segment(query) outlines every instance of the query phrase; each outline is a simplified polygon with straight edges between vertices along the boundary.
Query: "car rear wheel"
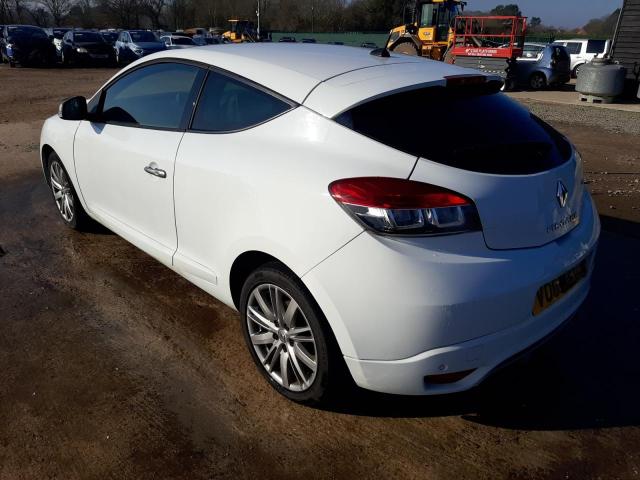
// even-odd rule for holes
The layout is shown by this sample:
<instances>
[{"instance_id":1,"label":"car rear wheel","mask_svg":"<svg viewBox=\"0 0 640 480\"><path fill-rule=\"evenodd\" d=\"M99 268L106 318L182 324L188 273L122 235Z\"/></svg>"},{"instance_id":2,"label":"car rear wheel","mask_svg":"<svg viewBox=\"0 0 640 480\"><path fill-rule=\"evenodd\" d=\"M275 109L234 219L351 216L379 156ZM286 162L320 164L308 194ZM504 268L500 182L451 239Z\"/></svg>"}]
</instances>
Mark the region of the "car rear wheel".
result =
<instances>
[{"instance_id":1,"label":"car rear wheel","mask_svg":"<svg viewBox=\"0 0 640 480\"><path fill-rule=\"evenodd\" d=\"M278 392L296 402L308 404L327 403L341 375L343 360L337 355L335 341L321 312L299 279L279 263L273 262L265 265L249 275L243 287L240 300L240 309L244 336L253 359L261 373Z\"/></svg>"},{"instance_id":2,"label":"car rear wheel","mask_svg":"<svg viewBox=\"0 0 640 480\"><path fill-rule=\"evenodd\" d=\"M82 206L67 172L57 154L51 153L48 160L48 177L54 200L59 213L63 221L70 227L77 230L82 230L89 226L92 222L91 218L87 215Z\"/></svg>"},{"instance_id":3,"label":"car rear wheel","mask_svg":"<svg viewBox=\"0 0 640 480\"><path fill-rule=\"evenodd\" d=\"M545 88L547 84L546 78L543 73L536 72L530 77L529 86L534 90L539 90Z\"/></svg>"},{"instance_id":4,"label":"car rear wheel","mask_svg":"<svg viewBox=\"0 0 640 480\"><path fill-rule=\"evenodd\" d=\"M573 78L578 78L579 72L582 66L583 66L582 64L575 66L571 76L575 77Z\"/></svg>"}]
</instances>

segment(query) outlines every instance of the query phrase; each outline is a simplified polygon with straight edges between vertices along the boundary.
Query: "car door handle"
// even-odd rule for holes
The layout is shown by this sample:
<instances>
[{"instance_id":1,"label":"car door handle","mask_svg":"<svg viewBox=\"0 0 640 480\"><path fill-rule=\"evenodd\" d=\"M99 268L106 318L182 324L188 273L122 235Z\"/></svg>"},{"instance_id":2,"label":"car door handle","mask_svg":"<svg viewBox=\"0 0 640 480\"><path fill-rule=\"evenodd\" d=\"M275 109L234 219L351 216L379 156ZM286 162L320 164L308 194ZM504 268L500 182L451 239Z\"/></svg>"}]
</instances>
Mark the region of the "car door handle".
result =
<instances>
[{"instance_id":1,"label":"car door handle","mask_svg":"<svg viewBox=\"0 0 640 480\"><path fill-rule=\"evenodd\" d=\"M166 171L151 165L149 165L144 167L145 172L158 177L162 178L166 178Z\"/></svg>"}]
</instances>

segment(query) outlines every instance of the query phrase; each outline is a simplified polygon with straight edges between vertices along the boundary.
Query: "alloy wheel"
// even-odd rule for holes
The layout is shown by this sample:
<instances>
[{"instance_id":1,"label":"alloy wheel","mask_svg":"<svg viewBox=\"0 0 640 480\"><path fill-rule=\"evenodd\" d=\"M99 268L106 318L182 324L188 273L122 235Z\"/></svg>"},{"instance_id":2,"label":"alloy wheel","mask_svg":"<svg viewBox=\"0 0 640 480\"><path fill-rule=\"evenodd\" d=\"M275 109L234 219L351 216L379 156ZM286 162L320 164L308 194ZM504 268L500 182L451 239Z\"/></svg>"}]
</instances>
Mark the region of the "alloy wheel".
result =
<instances>
[{"instance_id":1,"label":"alloy wheel","mask_svg":"<svg viewBox=\"0 0 640 480\"><path fill-rule=\"evenodd\" d=\"M60 213L64 220L68 222L72 221L74 217L74 199L71 184L68 177L61 164L57 161L52 161L50 168L50 180L55 202Z\"/></svg>"},{"instance_id":2,"label":"alloy wheel","mask_svg":"<svg viewBox=\"0 0 640 480\"><path fill-rule=\"evenodd\" d=\"M546 82L545 77L541 74L534 74L531 79L530 84L533 89L536 90L544 88L546 86Z\"/></svg>"},{"instance_id":3,"label":"alloy wheel","mask_svg":"<svg viewBox=\"0 0 640 480\"><path fill-rule=\"evenodd\" d=\"M310 324L296 301L284 289L273 284L260 284L252 290L247 303L246 319L250 341L261 364L273 380L286 389L296 392L306 391L314 382L318 366L316 343Z\"/></svg>"}]
</instances>

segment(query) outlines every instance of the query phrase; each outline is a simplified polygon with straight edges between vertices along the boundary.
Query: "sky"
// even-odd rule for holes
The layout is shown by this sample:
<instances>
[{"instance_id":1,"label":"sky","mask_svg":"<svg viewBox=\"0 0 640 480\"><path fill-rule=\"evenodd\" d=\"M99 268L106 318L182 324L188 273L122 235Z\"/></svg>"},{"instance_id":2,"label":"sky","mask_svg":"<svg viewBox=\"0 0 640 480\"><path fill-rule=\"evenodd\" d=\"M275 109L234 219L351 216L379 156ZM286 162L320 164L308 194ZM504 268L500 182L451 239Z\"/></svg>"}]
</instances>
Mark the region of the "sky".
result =
<instances>
[{"instance_id":1,"label":"sky","mask_svg":"<svg viewBox=\"0 0 640 480\"><path fill-rule=\"evenodd\" d=\"M540 17L544 24L570 28L581 27L593 18L598 18L607 15L622 6L623 0L468 0L467 10L489 10L500 4L508 4L513 3L518 4L525 17Z\"/></svg>"}]
</instances>

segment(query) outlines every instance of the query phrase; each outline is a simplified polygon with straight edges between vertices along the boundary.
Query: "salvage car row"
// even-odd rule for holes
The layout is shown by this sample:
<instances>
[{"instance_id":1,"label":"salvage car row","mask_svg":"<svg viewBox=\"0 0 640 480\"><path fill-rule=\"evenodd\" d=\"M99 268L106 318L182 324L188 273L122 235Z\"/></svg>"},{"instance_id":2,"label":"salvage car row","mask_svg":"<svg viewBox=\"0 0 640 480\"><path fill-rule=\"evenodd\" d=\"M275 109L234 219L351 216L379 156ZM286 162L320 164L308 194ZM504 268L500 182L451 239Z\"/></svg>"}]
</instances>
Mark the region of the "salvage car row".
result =
<instances>
[{"instance_id":1,"label":"salvage car row","mask_svg":"<svg viewBox=\"0 0 640 480\"><path fill-rule=\"evenodd\" d=\"M159 35L151 31L145 30L102 31L62 28L45 29L28 25L6 25L0 27L0 52L3 63L7 63L12 67L18 65L53 65L59 62L63 65L80 64L107 65L124 65L148 54L167 49L179 49L220 42L215 38L193 38L185 34L164 32Z\"/></svg>"}]
</instances>

